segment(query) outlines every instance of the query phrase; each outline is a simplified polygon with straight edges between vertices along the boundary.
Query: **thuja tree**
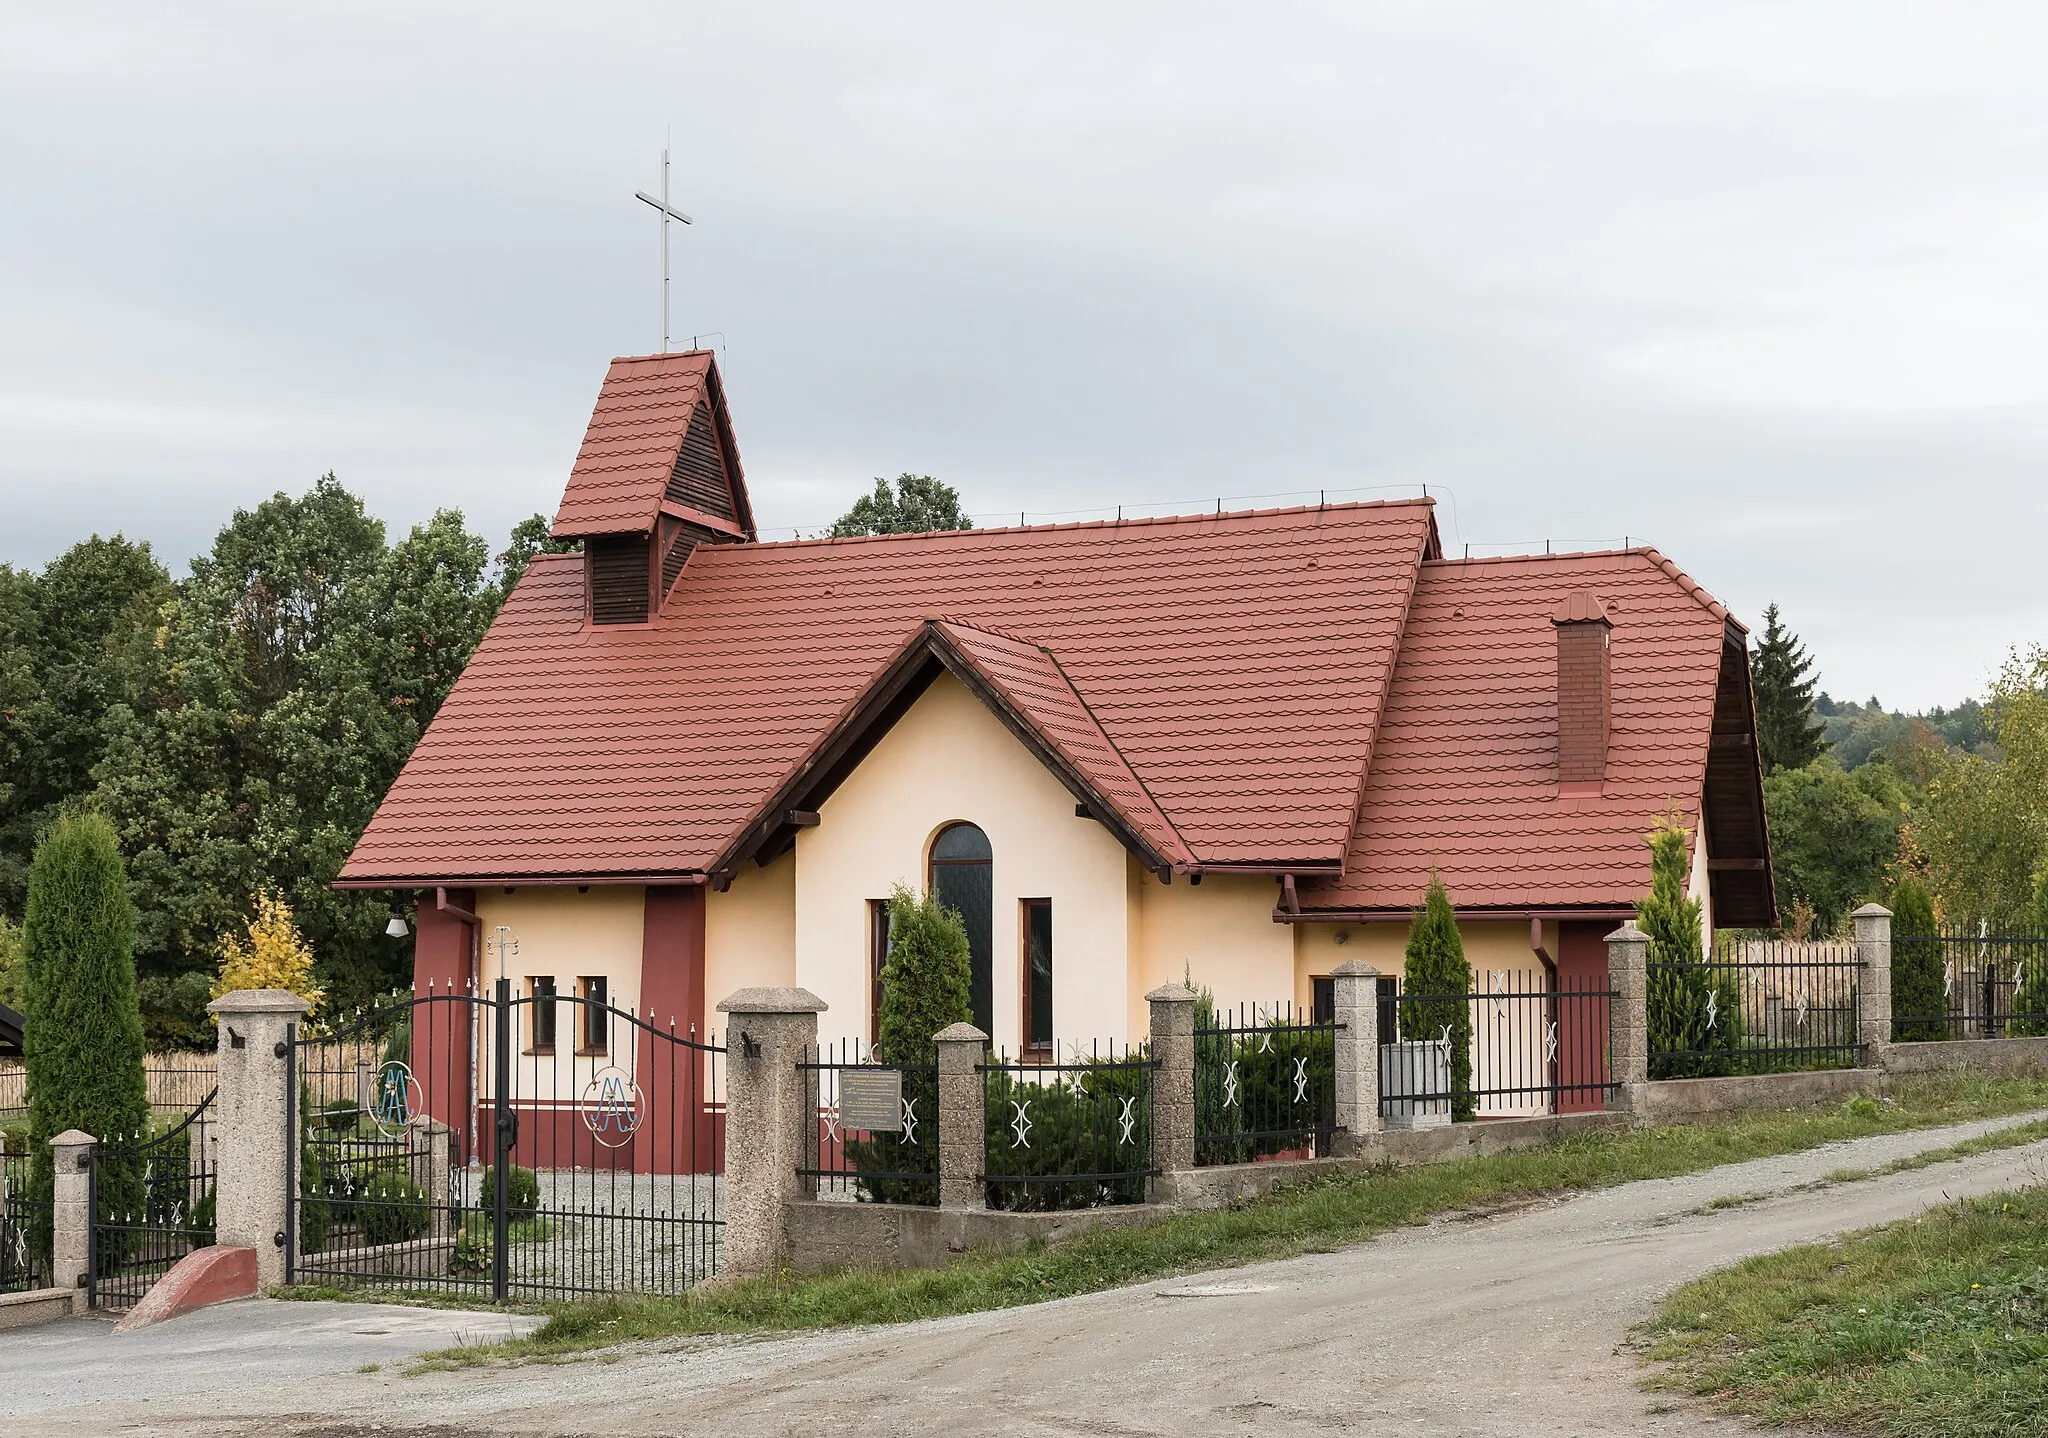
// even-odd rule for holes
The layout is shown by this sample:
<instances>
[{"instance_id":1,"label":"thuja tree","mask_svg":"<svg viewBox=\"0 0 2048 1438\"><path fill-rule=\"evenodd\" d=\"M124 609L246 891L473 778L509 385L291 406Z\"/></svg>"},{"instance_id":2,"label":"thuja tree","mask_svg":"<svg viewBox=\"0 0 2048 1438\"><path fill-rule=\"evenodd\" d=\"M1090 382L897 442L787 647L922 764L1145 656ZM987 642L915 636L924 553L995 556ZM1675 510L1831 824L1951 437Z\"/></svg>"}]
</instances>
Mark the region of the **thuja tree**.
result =
<instances>
[{"instance_id":1,"label":"thuja tree","mask_svg":"<svg viewBox=\"0 0 2048 1438\"><path fill-rule=\"evenodd\" d=\"M889 952L883 968L878 1057L888 1065L904 1068L903 1093L915 1123L914 1133L876 1135L846 1142L847 1159L863 1174L933 1174L931 1179L863 1177L862 1196L870 1201L932 1203L937 1197L937 1126L936 1033L971 1017L969 944L962 920L929 892L921 896L899 884L889 900Z\"/></svg>"},{"instance_id":2,"label":"thuja tree","mask_svg":"<svg viewBox=\"0 0 2048 1438\"><path fill-rule=\"evenodd\" d=\"M1403 991L1398 1018L1400 1037L1410 1041L1448 1041L1453 1117L1460 1121L1476 1115L1476 1101L1471 1092L1472 1019L1468 995L1472 979L1450 897L1440 878L1433 873L1421 906L1413 912L1405 955Z\"/></svg>"},{"instance_id":3,"label":"thuja tree","mask_svg":"<svg viewBox=\"0 0 2048 1438\"><path fill-rule=\"evenodd\" d=\"M114 829L98 814L64 814L53 820L35 851L28 883L24 929L25 1009L24 1061L29 1095L33 1193L52 1193L53 1162L48 1140L67 1130L81 1130L105 1141L139 1133L149 1118L142 1064L144 1047L136 994L134 959L134 913ZM111 1213L139 1213L142 1197L140 1175L116 1164L103 1164L98 1175L102 1207Z\"/></svg>"},{"instance_id":4,"label":"thuja tree","mask_svg":"<svg viewBox=\"0 0 2048 1438\"><path fill-rule=\"evenodd\" d=\"M1742 1042L1740 990L1732 976L1717 973L1706 964L1703 952L1703 904L1686 893L1690 871L1689 832L1673 818L1667 818L1647 837L1652 854L1652 890L1637 904L1637 923L1648 937L1647 1011L1652 1079L1723 1075L1734 1071L1734 1057Z\"/></svg>"},{"instance_id":5,"label":"thuja tree","mask_svg":"<svg viewBox=\"0 0 2048 1438\"><path fill-rule=\"evenodd\" d=\"M1947 1007L1943 947L1936 937L1936 921L1928 893L1918 879L1908 874L1900 879L1891 895L1892 923L1891 975L1894 1041L1940 1040L1947 1037L1945 1017Z\"/></svg>"},{"instance_id":6,"label":"thuja tree","mask_svg":"<svg viewBox=\"0 0 2048 1438\"><path fill-rule=\"evenodd\" d=\"M2015 1036L2048 1036L2048 854L2043 859L2035 874L2027 934L2033 941L2019 946L2020 982L2014 998L2013 1018L2008 1030Z\"/></svg>"}]
</instances>

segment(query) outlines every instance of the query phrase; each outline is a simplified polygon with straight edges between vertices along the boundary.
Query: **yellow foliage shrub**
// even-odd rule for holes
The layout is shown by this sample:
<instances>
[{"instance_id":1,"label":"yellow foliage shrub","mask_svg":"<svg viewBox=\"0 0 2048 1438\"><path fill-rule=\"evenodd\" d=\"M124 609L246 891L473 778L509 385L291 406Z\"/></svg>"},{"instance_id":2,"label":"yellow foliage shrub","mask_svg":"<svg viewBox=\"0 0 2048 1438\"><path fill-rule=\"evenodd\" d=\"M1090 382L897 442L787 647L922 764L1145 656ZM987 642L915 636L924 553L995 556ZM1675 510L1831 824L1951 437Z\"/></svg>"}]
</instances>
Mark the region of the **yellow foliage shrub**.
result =
<instances>
[{"instance_id":1,"label":"yellow foliage shrub","mask_svg":"<svg viewBox=\"0 0 2048 1438\"><path fill-rule=\"evenodd\" d=\"M323 991L313 983L313 955L310 947L296 928L290 906L275 893L263 892L257 896L255 916L248 923L245 936L230 934L222 939L219 950L222 962L214 993L215 998L233 990L273 988L292 992L317 1008Z\"/></svg>"}]
</instances>

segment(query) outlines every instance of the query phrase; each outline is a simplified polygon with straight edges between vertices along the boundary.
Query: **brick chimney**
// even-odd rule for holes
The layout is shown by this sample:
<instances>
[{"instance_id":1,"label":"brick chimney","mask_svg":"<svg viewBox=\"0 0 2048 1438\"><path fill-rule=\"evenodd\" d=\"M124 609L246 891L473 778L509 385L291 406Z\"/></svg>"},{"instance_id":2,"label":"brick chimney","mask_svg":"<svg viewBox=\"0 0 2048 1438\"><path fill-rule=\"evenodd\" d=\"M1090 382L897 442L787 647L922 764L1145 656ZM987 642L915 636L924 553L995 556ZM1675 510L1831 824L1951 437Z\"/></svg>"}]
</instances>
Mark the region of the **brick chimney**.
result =
<instances>
[{"instance_id":1,"label":"brick chimney","mask_svg":"<svg viewBox=\"0 0 2048 1438\"><path fill-rule=\"evenodd\" d=\"M1566 595L1553 614L1557 653L1558 775L1561 792L1597 792L1604 778L1610 723L1610 674L1609 645L1611 622L1602 602L1590 591L1579 590Z\"/></svg>"}]
</instances>

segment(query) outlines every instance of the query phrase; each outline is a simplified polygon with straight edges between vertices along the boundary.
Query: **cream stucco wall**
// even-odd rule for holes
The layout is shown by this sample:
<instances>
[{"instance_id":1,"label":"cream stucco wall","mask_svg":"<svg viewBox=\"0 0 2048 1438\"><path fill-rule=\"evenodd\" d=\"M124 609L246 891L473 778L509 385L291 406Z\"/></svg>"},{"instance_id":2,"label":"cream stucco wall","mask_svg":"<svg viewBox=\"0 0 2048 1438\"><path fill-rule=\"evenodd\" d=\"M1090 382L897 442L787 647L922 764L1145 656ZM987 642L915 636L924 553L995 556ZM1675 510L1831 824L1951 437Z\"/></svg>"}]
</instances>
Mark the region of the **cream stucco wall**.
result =
<instances>
[{"instance_id":1,"label":"cream stucco wall","mask_svg":"<svg viewBox=\"0 0 2048 1438\"><path fill-rule=\"evenodd\" d=\"M1298 1002L1306 1002L1311 977L1327 975L1339 964L1353 960L1365 961L1384 975L1397 978L1403 973L1408 926L1404 921L1366 924L1306 924L1295 926ZM1542 964L1530 948L1528 921L1460 921L1459 930L1469 966L1483 979L1490 972L1519 973L1542 970ZM1554 959L1560 940L1557 922L1544 923L1544 944Z\"/></svg>"},{"instance_id":2,"label":"cream stucco wall","mask_svg":"<svg viewBox=\"0 0 2048 1438\"><path fill-rule=\"evenodd\" d=\"M869 899L886 898L897 882L923 889L929 843L945 824L966 820L985 830L992 848L992 1002L995 1042L1012 1051L1018 1047L1021 1015L1021 898L1050 898L1054 905L1054 1036L1062 1043L1108 1038L1126 1041L1128 925L1125 850L1107 829L1074 813L1074 798L975 697L948 674L940 676L819 810L820 824L800 831L795 850L795 982L824 998L830 1009L820 1017L820 1039L865 1038L869 1031Z\"/></svg>"},{"instance_id":3,"label":"cream stucco wall","mask_svg":"<svg viewBox=\"0 0 2048 1438\"><path fill-rule=\"evenodd\" d=\"M1128 1031L1142 1037L1150 1026L1144 995L1156 987L1191 976L1196 984L1210 989L1219 1008L1269 1006L1290 1000L1306 1005L1307 989L1296 979L1292 928L1271 918L1280 891L1274 877L1207 876L1201 885L1191 885L1182 877L1165 886L1132 861L1129 891L1135 909L1132 975L1128 999Z\"/></svg>"},{"instance_id":4,"label":"cream stucco wall","mask_svg":"<svg viewBox=\"0 0 2048 1438\"><path fill-rule=\"evenodd\" d=\"M482 922L484 945L479 985L487 994L501 973L510 979L515 996L524 994L529 977L553 975L560 996L574 995L578 977L601 975L607 978L609 1002L620 1008L638 1009L646 891L641 887L593 886L586 893L567 886L480 890L475 908ZM522 1055L514 1066L519 1093L558 1094L553 1061L546 1055ZM555 1056L570 1061L575 1043L575 1005L560 1007ZM501 964L497 942L499 925L506 926L519 945ZM530 1033L519 1034L519 1047L523 1051L531 1041Z\"/></svg>"},{"instance_id":5,"label":"cream stucco wall","mask_svg":"<svg viewBox=\"0 0 2048 1438\"><path fill-rule=\"evenodd\" d=\"M742 987L796 985L796 853L790 851L765 868L749 863L742 866L725 892L709 891L706 896L706 1004L712 1028L723 1031L716 1012L717 1003Z\"/></svg>"}]
</instances>

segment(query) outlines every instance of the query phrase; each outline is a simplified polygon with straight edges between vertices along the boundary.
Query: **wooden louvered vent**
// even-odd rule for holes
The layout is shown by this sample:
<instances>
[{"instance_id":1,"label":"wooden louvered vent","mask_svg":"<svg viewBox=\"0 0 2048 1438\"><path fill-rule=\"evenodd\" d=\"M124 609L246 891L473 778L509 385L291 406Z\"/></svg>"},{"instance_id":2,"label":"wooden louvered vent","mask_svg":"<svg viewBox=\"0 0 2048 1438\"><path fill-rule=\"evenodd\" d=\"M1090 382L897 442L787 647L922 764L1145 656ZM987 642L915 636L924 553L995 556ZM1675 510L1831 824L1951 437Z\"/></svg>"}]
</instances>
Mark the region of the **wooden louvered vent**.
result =
<instances>
[{"instance_id":1,"label":"wooden louvered vent","mask_svg":"<svg viewBox=\"0 0 2048 1438\"><path fill-rule=\"evenodd\" d=\"M682 568L695 546L695 541L687 534L678 533L670 543L665 555L662 568L661 594L665 597L673 588Z\"/></svg>"},{"instance_id":2,"label":"wooden louvered vent","mask_svg":"<svg viewBox=\"0 0 2048 1438\"><path fill-rule=\"evenodd\" d=\"M586 539L587 563L591 589L591 610L594 623L601 625L645 622L649 616L649 578L650 544L647 535L606 535Z\"/></svg>"},{"instance_id":3,"label":"wooden louvered vent","mask_svg":"<svg viewBox=\"0 0 2048 1438\"><path fill-rule=\"evenodd\" d=\"M671 502L728 520L737 519L730 485L709 404L699 403L695 409L666 488L665 497Z\"/></svg>"}]
</instances>

